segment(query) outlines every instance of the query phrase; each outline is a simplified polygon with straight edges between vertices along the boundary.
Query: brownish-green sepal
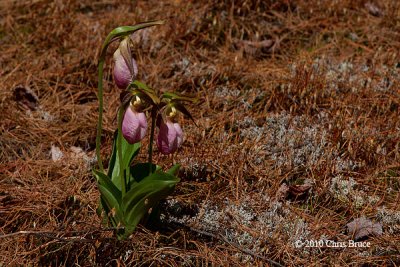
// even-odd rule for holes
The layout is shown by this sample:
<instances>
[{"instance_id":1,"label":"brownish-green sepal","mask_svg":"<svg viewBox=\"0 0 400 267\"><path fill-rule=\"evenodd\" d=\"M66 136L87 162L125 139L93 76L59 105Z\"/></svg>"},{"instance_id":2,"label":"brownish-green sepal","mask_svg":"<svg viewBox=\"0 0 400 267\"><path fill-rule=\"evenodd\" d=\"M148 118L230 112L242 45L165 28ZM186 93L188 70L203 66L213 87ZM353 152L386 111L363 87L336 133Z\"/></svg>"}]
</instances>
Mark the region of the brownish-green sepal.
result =
<instances>
[{"instance_id":1,"label":"brownish-green sepal","mask_svg":"<svg viewBox=\"0 0 400 267\"><path fill-rule=\"evenodd\" d=\"M120 96L121 106L125 107L129 104L132 99L134 95L135 94L131 94L133 93L127 90L120 92Z\"/></svg>"},{"instance_id":2,"label":"brownish-green sepal","mask_svg":"<svg viewBox=\"0 0 400 267\"><path fill-rule=\"evenodd\" d=\"M175 100L173 100L168 104L171 106L172 106L182 113L186 116L190 118L196 126L197 127L198 127L193 117L183 104Z\"/></svg>"},{"instance_id":3,"label":"brownish-green sepal","mask_svg":"<svg viewBox=\"0 0 400 267\"><path fill-rule=\"evenodd\" d=\"M160 103L160 99L158 97L155 93L154 90L149 87L145 84L139 81L135 80L129 86L129 87L135 89L133 90L140 94L138 95L146 100L145 101L149 102L151 104L157 105Z\"/></svg>"},{"instance_id":4,"label":"brownish-green sepal","mask_svg":"<svg viewBox=\"0 0 400 267\"><path fill-rule=\"evenodd\" d=\"M157 21L151 21L143 23L138 24L133 26L121 26L114 29L110 32L102 46L100 58L104 58L108 45L121 37L129 35L133 33L138 30L157 25L161 25L165 23L162 19Z\"/></svg>"},{"instance_id":5,"label":"brownish-green sepal","mask_svg":"<svg viewBox=\"0 0 400 267\"><path fill-rule=\"evenodd\" d=\"M162 94L162 98L165 99L167 99L171 101L173 100L184 101L195 103L198 102L198 99L193 97L185 96L176 93L170 92L165 92Z\"/></svg>"}]
</instances>

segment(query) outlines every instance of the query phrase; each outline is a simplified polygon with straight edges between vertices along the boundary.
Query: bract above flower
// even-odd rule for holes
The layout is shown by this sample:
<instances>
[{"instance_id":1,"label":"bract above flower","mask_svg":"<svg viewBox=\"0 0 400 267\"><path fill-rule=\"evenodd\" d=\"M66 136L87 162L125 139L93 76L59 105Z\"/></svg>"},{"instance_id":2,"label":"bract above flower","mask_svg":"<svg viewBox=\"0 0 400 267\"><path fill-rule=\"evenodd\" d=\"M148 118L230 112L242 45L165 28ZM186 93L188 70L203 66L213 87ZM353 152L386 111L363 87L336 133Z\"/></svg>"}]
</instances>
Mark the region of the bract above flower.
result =
<instances>
[{"instance_id":1,"label":"bract above flower","mask_svg":"<svg viewBox=\"0 0 400 267\"><path fill-rule=\"evenodd\" d=\"M131 55L129 44L129 40L130 39L126 38L120 42L119 48L115 51L113 56L114 62L114 67L113 72L114 80L118 88L122 89L126 89L131 82L136 79L137 74L138 70L137 64L135 60Z\"/></svg>"}]
</instances>

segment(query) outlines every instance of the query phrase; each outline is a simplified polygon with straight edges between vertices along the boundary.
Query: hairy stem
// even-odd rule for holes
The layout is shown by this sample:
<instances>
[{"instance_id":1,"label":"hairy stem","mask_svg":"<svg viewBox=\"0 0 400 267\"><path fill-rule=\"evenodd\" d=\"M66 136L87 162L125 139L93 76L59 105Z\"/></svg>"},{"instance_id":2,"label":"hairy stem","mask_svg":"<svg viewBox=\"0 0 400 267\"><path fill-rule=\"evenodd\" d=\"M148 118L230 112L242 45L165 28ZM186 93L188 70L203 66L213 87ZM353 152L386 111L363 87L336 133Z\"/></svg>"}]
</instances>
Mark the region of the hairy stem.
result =
<instances>
[{"instance_id":1,"label":"hairy stem","mask_svg":"<svg viewBox=\"0 0 400 267\"><path fill-rule=\"evenodd\" d=\"M103 108L103 71L104 59L103 57L99 59L98 70L98 90L99 110L99 114L97 127L96 142L96 154L99 168L100 172L104 173L103 163L102 162L100 149L101 143L102 126Z\"/></svg>"},{"instance_id":2,"label":"hairy stem","mask_svg":"<svg viewBox=\"0 0 400 267\"><path fill-rule=\"evenodd\" d=\"M118 112L118 127L117 146L117 152L120 170L121 187L122 191L122 196L124 196L126 192L126 178L125 171L123 166L122 149L122 137L123 139L122 132L122 123L124 112L124 108L122 104Z\"/></svg>"}]
</instances>

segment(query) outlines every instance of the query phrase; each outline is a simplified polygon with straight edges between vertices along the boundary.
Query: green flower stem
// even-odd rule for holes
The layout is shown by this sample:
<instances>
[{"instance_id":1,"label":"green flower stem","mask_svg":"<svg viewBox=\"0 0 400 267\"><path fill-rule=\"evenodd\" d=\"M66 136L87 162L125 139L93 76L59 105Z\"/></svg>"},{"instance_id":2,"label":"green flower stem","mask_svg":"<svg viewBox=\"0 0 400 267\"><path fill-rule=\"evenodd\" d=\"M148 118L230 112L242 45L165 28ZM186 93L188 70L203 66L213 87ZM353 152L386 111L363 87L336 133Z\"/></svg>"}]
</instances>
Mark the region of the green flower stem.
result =
<instances>
[{"instance_id":1,"label":"green flower stem","mask_svg":"<svg viewBox=\"0 0 400 267\"><path fill-rule=\"evenodd\" d=\"M99 61L98 68L98 90L99 110L99 114L97 127L96 142L96 154L99 168L100 172L104 173L103 163L102 162L100 149L101 143L102 126L103 110L103 68L105 60L105 56L102 55Z\"/></svg>"},{"instance_id":2,"label":"green flower stem","mask_svg":"<svg viewBox=\"0 0 400 267\"><path fill-rule=\"evenodd\" d=\"M154 135L156 119L157 112L157 108L154 106L153 105L151 112L151 126L150 139L148 151L148 159L150 171L149 173L152 174L153 170L152 165L152 157L153 147Z\"/></svg>"},{"instance_id":3,"label":"green flower stem","mask_svg":"<svg viewBox=\"0 0 400 267\"><path fill-rule=\"evenodd\" d=\"M122 148L122 137L123 139L122 132L122 124L124 112L124 107L122 104L118 112L118 127L117 146L117 152L120 170L121 187L122 191L122 196L124 196L126 192L126 178L125 171L123 167Z\"/></svg>"}]
</instances>

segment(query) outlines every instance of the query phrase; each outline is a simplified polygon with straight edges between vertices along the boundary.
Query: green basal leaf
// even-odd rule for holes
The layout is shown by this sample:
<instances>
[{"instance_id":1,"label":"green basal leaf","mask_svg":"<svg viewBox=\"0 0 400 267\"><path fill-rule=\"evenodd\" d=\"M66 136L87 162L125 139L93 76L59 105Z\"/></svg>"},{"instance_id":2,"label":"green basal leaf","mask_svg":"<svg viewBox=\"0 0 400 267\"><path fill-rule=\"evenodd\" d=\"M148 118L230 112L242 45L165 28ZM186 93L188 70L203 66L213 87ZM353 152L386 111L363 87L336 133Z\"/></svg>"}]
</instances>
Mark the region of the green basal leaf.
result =
<instances>
[{"instance_id":1,"label":"green basal leaf","mask_svg":"<svg viewBox=\"0 0 400 267\"><path fill-rule=\"evenodd\" d=\"M127 193L123 199L124 211L124 216L127 226L134 229L143 217L144 215L148 214L149 209L154 207L158 204L160 200L166 198L173 191L176 184L179 180L177 181L147 181L142 185L135 188L135 191Z\"/></svg>"},{"instance_id":2,"label":"green basal leaf","mask_svg":"<svg viewBox=\"0 0 400 267\"><path fill-rule=\"evenodd\" d=\"M124 209L125 215L135 206L138 201L148 194L155 191L158 191L166 187L170 184L168 181L150 181L142 183L144 182L135 184L130 191L129 190L123 198L122 203Z\"/></svg>"},{"instance_id":3,"label":"green basal leaf","mask_svg":"<svg viewBox=\"0 0 400 267\"><path fill-rule=\"evenodd\" d=\"M117 200L110 190L109 191L106 187L99 184L98 185L98 186L102 199L105 203L109 211L107 215L113 214L112 217L115 217L115 220L120 222L123 218L123 215L121 211L120 206Z\"/></svg>"},{"instance_id":4,"label":"green basal leaf","mask_svg":"<svg viewBox=\"0 0 400 267\"><path fill-rule=\"evenodd\" d=\"M122 201L122 205L124 210L124 214L127 224L131 226L136 226L136 225L147 211L151 208L158 204L159 200L160 200L166 197L172 192L174 187L180 180L180 179L170 174L162 172L156 172L146 177L140 182L135 184L127 194L123 197ZM143 202L144 199L150 197L148 196L153 196L147 201Z\"/></svg>"},{"instance_id":5,"label":"green basal leaf","mask_svg":"<svg viewBox=\"0 0 400 267\"><path fill-rule=\"evenodd\" d=\"M118 203L121 199L121 192L114 184L110 178L106 175L96 170L93 170L93 173L97 180L99 184L106 187L114 196L118 201Z\"/></svg>"},{"instance_id":6,"label":"green basal leaf","mask_svg":"<svg viewBox=\"0 0 400 267\"><path fill-rule=\"evenodd\" d=\"M164 188L160 190L151 192L140 199L136 204L125 216L126 222L125 237L129 236L135 229L137 225L145 216L145 215L149 214L150 208L154 208L158 204L160 200L167 197L173 189L174 188Z\"/></svg>"},{"instance_id":7,"label":"green basal leaf","mask_svg":"<svg viewBox=\"0 0 400 267\"><path fill-rule=\"evenodd\" d=\"M175 175L177 174L181 166L180 164L176 164L170 168L167 172L168 174Z\"/></svg>"},{"instance_id":8,"label":"green basal leaf","mask_svg":"<svg viewBox=\"0 0 400 267\"><path fill-rule=\"evenodd\" d=\"M97 215L101 218L101 222L103 226L108 226L108 225L110 222L112 226L116 227L118 224L118 223L115 218L107 216L109 215L111 211L108 206L104 198L100 194L99 204L96 210Z\"/></svg>"},{"instance_id":9,"label":"green basal leaf","mask_svg":"<svg viewBox=\"0 0 400 267\"><path fill-rule=\"evenodd\" d=\"M122 169L126 171L125 175L129 178L130 168L130 164L134 158L138 155L140 148L140 143L130 144L121 136L123 135L119 135L117 130L114 135L113 149L108 171L108 176L112 177L112 181L116 186L120 190L122 190L121 180L119 179L120 175L120 170L119 159L117 151L117 146L118 138L122 138L121 142L122 156L122 162L123 164Z\"/></svg>"},{"instance_id":10,"label":"green basal leaf","mask_svg":"<svg viewBox=\"0 0 400 267\"><path fill-rule=\"evenodd\" d=\"M150 175L150 168L149 163L138 163L130 167L131 179L132 177L131 182L135 182L137 183L141 181L146 177ZM155 164L152 164L152 169L151 167L152 173L153 173L157 172L161 170L161 167Z\"/></svg>"},{"instance_id":11,"label":"green basal leaf","mask_svg":"<svg viewBox=\"0 0 400 267\"><path fill-rule=\"evenodd\" d=\"M102 224L106 226L110 221L114 227L117 226L118 223L116 222L115 218L110 218L107 216L111 211L111 210L108 206L106 201L102 195L100 195L99 205L97 209L96 210L97 215L100 217L102 217ZM113 165L115 161L115 155L113 150L113 156L110 160L110 164ZM94 175L96 178L99 183L99 181L100 179L98 174L94 173ZM110 174L110 169L111 171L113 167L109 168L109 172ZM108 176L108 180L110 175L109 173Z\"/></svg>"},{"instance_id":12,"label":"green basal leaf","mask_svg":"<svg viewBox=\"0 0 400 267\"><path fill-rule=\"evenodd\" d=\"M142 180L142 184L143 182L152 181L168 181L177 183L181 180L177 177L168 173L159 171L161 172L156 172L146 177Z\"/></svg>"},{"instance_id":13,"label":"green basal leaf","mask_svg":"<svg viewBox=\"0 0 400 267\"><path fill-rule=\"evenodd\" d=\"M127 210L131 202L137 201L136 197L147 194L149 192L158 188L162 188L170 185L174 185L180 181L180 179L170 174L162 172L155 172L150 175L145 177L139 182L135 183L122 199L122 205L124 208L124 210Z\"/></svg>"},{"instance_id":14,"label":"green basal leaf","mask_svg":"<svg viewBox=\"0 0 400 267\"><path fill-rule=\"evenodd\" d=\"M101 196L101 203L104 209L107 214L112 211L115 212L116 221L120 221L123 217L122 216L120 205L122 198L121 191L116 187L108 176L98 171L93 170L93 174L96 178L98 182L98 186Z\"/></svg>"}]
</instances>

